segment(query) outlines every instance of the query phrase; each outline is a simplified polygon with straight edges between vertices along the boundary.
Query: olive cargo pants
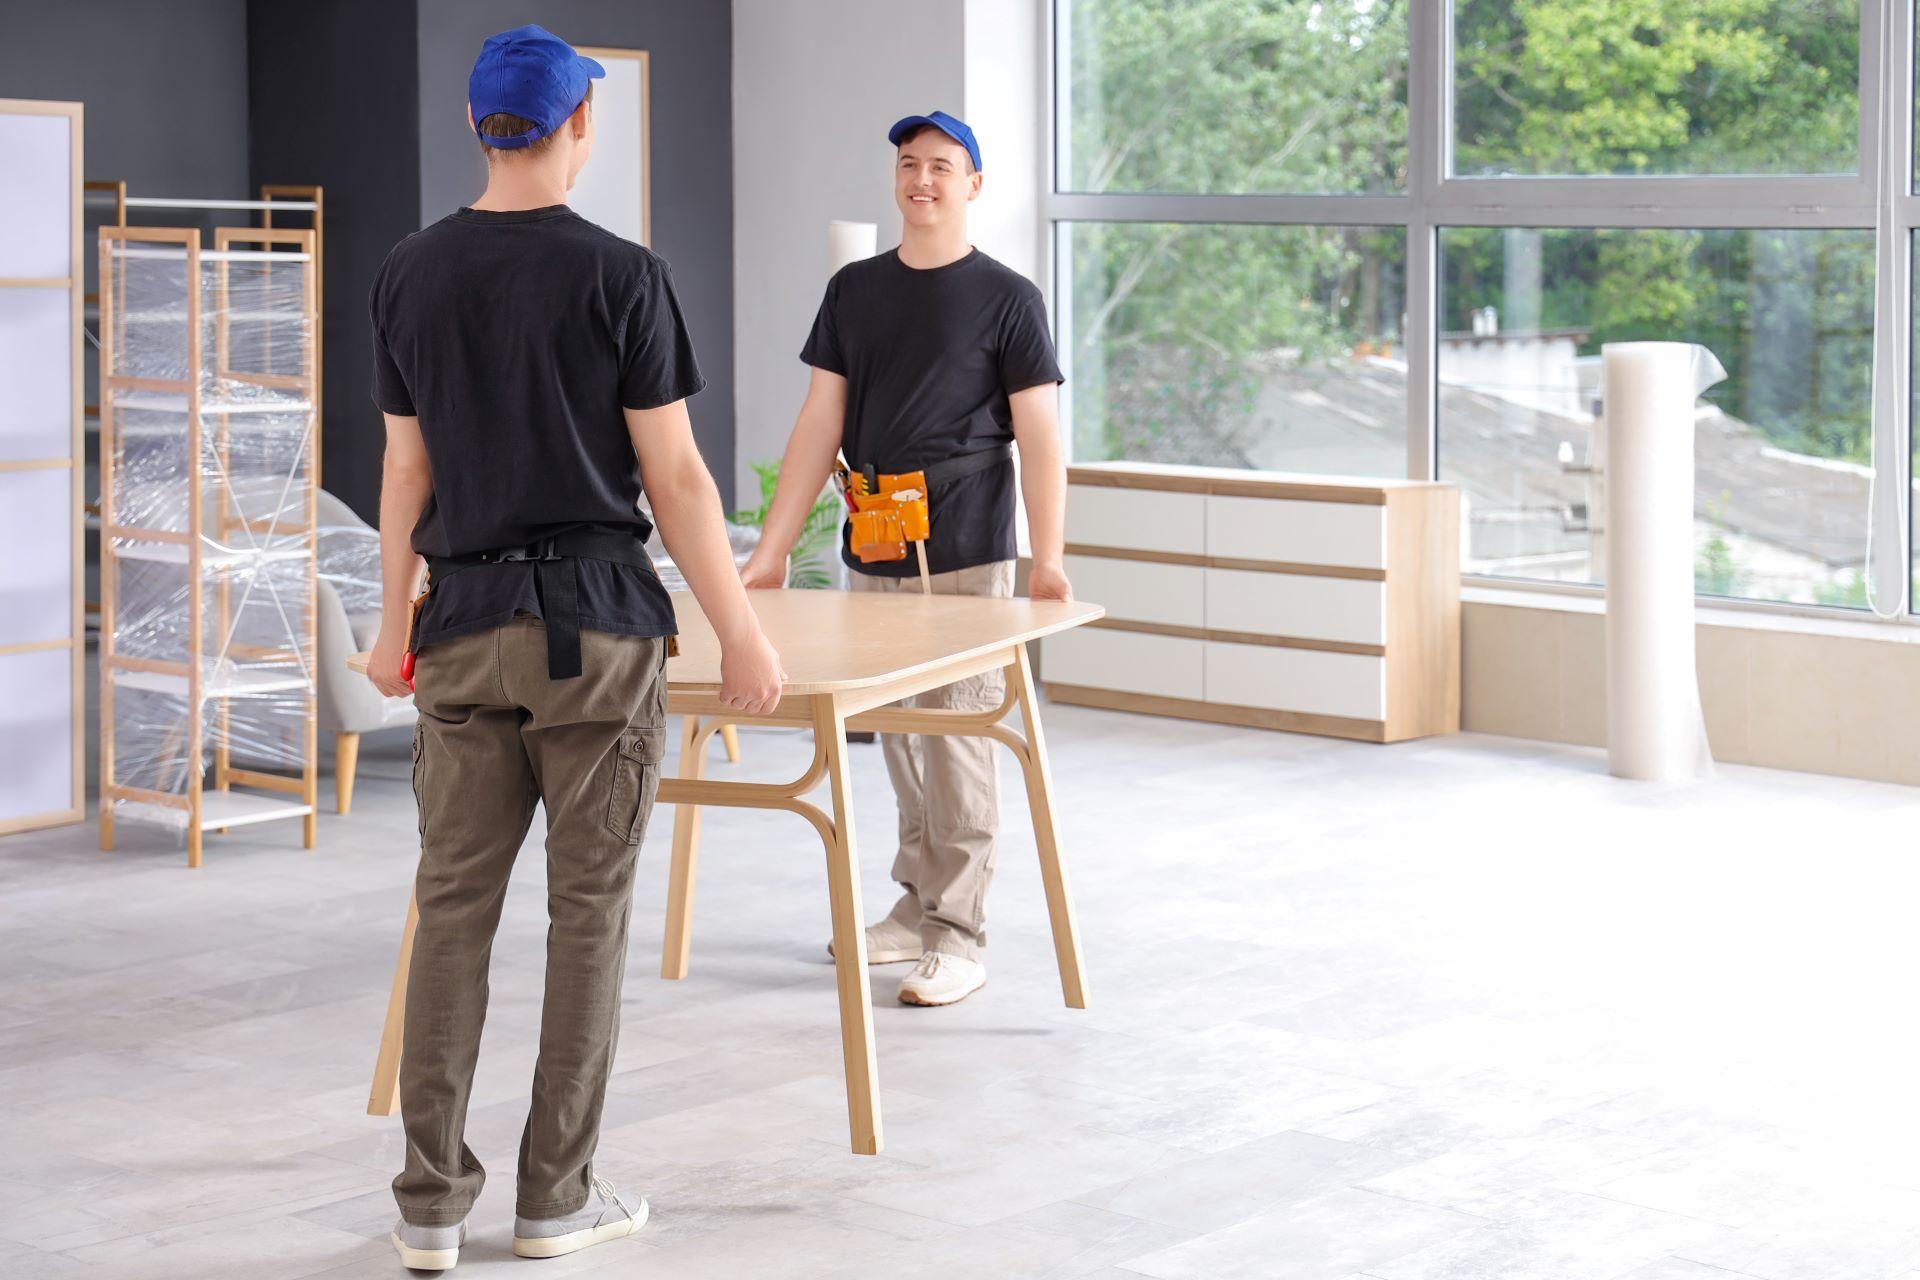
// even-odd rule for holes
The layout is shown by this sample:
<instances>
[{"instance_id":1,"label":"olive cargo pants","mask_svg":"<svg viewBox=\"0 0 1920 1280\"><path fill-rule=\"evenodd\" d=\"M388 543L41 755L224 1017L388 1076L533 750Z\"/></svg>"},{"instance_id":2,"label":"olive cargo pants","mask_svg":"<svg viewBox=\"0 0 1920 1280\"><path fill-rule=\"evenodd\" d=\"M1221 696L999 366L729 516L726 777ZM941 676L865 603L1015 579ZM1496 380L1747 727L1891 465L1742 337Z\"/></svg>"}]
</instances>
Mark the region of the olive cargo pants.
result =
<instances>
[{"instance_id":1,"label":"olive cargo pants","mask_svg":"<svg viewBox=\"0 0 1920 1280\"><path fill-rule=\"evenodd\" d=\"M560 1217L585 1203L617 1033L636 855L656 794L665 737L665 639L582 632L583 674L567 680L548 679L545 626L524 614L498 628L429 645L417 658L414 772L422 848L416 884L418 918L408 983L400 1089L406 1144L405 1166L392 1185L404 1219L420 1225L451 1225L467 1216L486 1174L464 1140L468 1104L488 998L488 967L508 880L537 803L546 805L549 932L539 1054L519 1157L517 1213L531 1217Z\"/></svg>"},{"instance_id":2,"label":"olive cargo pants","mask_svg":"<svg viewBox=\"0 0 1920 1280\"><path fill-rule=\"evenodd\" d=\"M977 959L986 942L984 901L995 869L998 805L997 744L986 737L882 734L883 753L899 808L899 846L891 875L904 891L889 916L920 933L923 948ZM909 707L992 710L1000 705L1005 693L1004 674L996 669L902 700ZM1014 584L1014 561L1001 561L930 576L934 594L1011 597ZM849 575L855 591L920 593L919 577L891 578L853 572Z\"/></svg>"}]
</instances>

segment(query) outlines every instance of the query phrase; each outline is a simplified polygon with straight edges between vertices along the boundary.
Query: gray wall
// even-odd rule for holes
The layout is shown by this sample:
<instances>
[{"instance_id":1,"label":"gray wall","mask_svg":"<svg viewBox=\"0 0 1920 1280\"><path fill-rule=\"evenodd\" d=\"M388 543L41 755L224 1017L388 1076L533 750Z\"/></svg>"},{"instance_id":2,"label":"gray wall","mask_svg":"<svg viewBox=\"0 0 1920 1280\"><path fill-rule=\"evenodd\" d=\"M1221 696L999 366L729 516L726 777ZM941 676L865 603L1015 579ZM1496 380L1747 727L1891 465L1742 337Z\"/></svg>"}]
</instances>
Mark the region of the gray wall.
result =
<instances>
[{"instance_id":1,"label":"gray wall","mask_svg":"<svg viewBox=\"0 0 1920 1280\"><path fill-rule=\"evenodd\" d=\"M387 252L419 224L419 141L417 135L416 24L411 4L388 0L337 0L321 5L254 0L248 7L252 177L255 183L319 184L325 188L323 485L371 522L376 519L385 425L370 397L372 362L366 296Z\"/></svg>"},{"instance_id":2,"label":"gray wall","mask_svg":"<svg viewBox=\"0 0 1920 1280\"><path fill-rule=\"evenodd\" d=\"M85 102L84 173L88 180L125 179L138 195L240 198L249 195L246 0L87 0L83 3L52 3L47 0L0 0L0 96L70 100Z\"/></svg>"},{"instance_id":3,"label":"gray wall","mask_svg":"<svg viewBox=\"0 0 1920 1280\"><path fill-rule=\"evenodd\" d=\"M828 280L828 222L836 220L875 222L881 251L899 244L900 216L893 199L893 151L884 140L887 126L904 115L938 109L963 114L964 9L960 4L903 4L895 0L734 0L734 100L740 124L733 155L734 186L742 193L773 193L776 198L743 201L733 232L736 275L739 431L736 472L743 494L753 482L751 463L780 458L807 388L808 372L798 358Z\"/></svg>"},{"instance_id":4,"label":"gray wall","mask_svg":"<svg viewBox=\"0 0 1920 1280\"><path fill-rule=\"evenodd\" d=\"M485 165L466 122L466 81L475 55L486 35L524 23L537 22L573 44L646 49L650 54L652 248L670 262L708 388L689 403L701 450L731 506L735 465L733 220L730 9L714 0L419 0L420 220L428 223L475 198L485 185Z\"/></svg>"}]
</instances>

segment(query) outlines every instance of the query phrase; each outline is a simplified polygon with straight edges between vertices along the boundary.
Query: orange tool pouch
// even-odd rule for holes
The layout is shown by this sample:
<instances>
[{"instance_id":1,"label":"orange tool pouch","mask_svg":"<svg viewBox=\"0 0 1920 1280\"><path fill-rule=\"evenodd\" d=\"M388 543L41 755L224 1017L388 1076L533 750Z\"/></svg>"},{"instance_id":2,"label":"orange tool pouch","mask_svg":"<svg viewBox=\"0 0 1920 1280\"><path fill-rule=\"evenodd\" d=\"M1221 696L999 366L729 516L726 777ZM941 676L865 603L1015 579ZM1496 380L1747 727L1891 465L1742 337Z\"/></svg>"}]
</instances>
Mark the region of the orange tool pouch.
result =
<instances>
[{"instance_id":1,"label":"orange tool pouch","mask_svg":"<svg viewBox=\"0 0 1920 1280\"><path fill-rule=\"evenodd\" d=\"M848 473L845 494L852 513L849 517L851 550L863 563L900 560L908 555L908 543L924 541L930 536L929 487L943 485L1011 462L1012 446L1003 443L981 451L949 458L914 471L895 475L878 475L872 465Z\"/></svg>"},{"instance_id":2,"label":"orange tool pouch","mask_svg":"<svg viewBox=\"0 0 1920 1280\"><path fill-rule=\"evenodd\" d=\"M926 540L931 528L924 475L921 471L898 475L874 475L870 481L867 475L854 474L849 492L852 505L850 543L852 551L862 562L869 563L905 559L909 542Z\"/></svg>"}]
</instances>

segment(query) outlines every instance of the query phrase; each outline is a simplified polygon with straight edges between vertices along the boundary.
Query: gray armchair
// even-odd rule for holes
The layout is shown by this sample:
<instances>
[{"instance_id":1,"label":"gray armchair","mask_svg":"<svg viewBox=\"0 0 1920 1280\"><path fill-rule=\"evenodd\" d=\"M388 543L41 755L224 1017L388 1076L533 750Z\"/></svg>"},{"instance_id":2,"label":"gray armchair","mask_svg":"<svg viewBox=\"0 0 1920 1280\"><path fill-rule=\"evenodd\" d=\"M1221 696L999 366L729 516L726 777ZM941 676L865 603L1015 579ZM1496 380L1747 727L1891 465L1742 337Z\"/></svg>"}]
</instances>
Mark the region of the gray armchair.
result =
<instances>
[{"instance_id":1,"label":"gray armchair","mask_svg":"<svg viewBox=\"0 0 1920 1280\"><path fill-rule=\"evenodd\" d=\"M365 677L347 669L347 656L371 648L379 627L378 534L333 495L321 491L318 505L320 575L317 585L317 710L319 731L334 735L337 812L349 814L361 734L414 723L417 715L410 698L394 699L381 695Z\"/></svg>"}]
</instances>

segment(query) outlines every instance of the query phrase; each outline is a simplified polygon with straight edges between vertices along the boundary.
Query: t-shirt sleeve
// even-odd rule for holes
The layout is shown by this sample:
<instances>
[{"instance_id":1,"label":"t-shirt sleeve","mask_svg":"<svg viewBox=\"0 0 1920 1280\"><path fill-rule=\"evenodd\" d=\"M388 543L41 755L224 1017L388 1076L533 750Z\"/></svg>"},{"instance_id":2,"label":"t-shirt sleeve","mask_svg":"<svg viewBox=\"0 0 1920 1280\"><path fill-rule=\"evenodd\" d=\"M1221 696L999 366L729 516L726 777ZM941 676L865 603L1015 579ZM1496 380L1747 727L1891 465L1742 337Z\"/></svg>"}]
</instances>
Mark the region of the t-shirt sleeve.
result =
<instances>
[{"instance_id":1,"label":"t-shirt sleeve","mask_svg":"<svg viewBox=\"0 0 1920 1280\"><path fill-rule=\"evenodd\" d=\"M1044 301L1038 290L1028 290L1016 301L1003 321L999 355L999 370L1003 390L1009 395L1043 384L1064 382L1064 378L1058 367L1048 325Z\"/></svg>"},{"instance_id":2,"label":"t-shirt sleeve","mask_svg":"<svg viewBox=\"0 0 1920 1280\"><path fill-rule=\"evenodd\" d=\"M382 317L382 294L386 279L384 264L369 293L369 313L373 352L372 396L377 408L383 412L397 416L417 416L412 394L391 352Z\"/></svg>"},{"instance_id":3,"label":"t-shirt sleeve","mask_svg":"<svg viewBox=\"0 0 1920 1280\"><path fill-rule=\"evenodd\" d=\"M636 292L621 333L621 402L624 407L639 410L655 409L692 396L705 386L667 267L663 263L648 273Z\"/></svg>"},{"instance_id":4,"label":"t-shirt sleeve","mask_svg":"<svg viewBox=\"0 0 1920 1280\"><path fill-rule=\"evenodd\" d=\"M807 365L845 377L847 370L835 319L839 288L837 275L828 285L810 333L799 356Z\"/></svg>"}]
</instances>

